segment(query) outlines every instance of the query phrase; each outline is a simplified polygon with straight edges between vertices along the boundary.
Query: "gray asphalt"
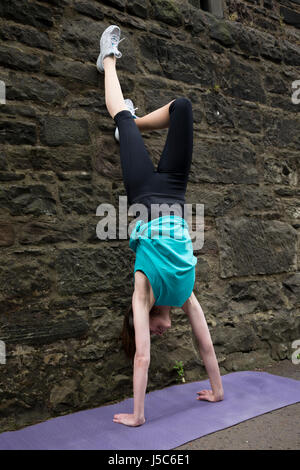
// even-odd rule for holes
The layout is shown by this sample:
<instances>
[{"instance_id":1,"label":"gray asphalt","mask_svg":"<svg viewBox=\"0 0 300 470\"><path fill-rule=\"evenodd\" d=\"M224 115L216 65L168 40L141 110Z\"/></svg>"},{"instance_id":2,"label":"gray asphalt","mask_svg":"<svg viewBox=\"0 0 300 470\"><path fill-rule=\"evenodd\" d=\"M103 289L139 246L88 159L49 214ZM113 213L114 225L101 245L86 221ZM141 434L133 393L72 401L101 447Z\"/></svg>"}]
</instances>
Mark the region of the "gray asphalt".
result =
<instances>
[{"instance_id":1,"label":"gray asphalt","mask_svg":"<svg viewBox=\"0 0 300 470\"><path fill-rule=\"evenodd\" d=\"M175 448L175 450L300 450L300 402L273 411L248 420L228 428L202 437ZM253 369L263 371L273 374L300 380L300 365L294 365L291 360L284 360L274 365L261 369Z\"/></svg>"}]
</instances>

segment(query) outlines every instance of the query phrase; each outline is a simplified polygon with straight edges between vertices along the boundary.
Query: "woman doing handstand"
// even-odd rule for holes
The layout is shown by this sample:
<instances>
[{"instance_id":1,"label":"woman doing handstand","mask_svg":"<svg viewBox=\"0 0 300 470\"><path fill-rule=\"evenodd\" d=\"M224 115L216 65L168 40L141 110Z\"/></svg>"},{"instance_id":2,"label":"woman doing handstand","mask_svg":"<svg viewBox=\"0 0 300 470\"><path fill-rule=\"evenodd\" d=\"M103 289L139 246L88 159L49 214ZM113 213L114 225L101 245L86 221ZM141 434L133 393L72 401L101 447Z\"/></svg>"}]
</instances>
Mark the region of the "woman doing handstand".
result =
<instances>
[{"instance_id":1,"label":"woman doing handstand","mask_svg":"<svg viewBox=\"0 0 300 470\"><path fill-rule=\"evenodd\" d=\"M116 59L122 56L117 46L124 38L120 40L120 27L111 24L103 33L100 40L100 52L97 62L97 67L100 72L104 72L105 90L105 101L109 113L116 123L115 137L120 142L120 155L123 178L129 204L142 204L146 209L150 221L138 220L131 234L129 243L136 255L134 274L134 289L132 301L124 320L122 338L125 352L133 361L134 371L133 378L134 400L134 409L132 414L115 414L112 421L130 426L139 426L145 423L144 404L150 360L150 334L162 335L171 326L171 307L181 307L190 321L211 385L211 390L201 390L196 399L214 402L223 400L224 393L218 364L210 334L203 311L193 291L195 279L195 266L197 259L194 255L187 222L182 215L184 211L185 195L192 158L193 144L193 117L191 101L185 97L179 97L143 117L135 117L132 101L124 99L116 70ZM154 167L141 135L141 131L149 131L168 128L167 139L157 169ZM170 206L175 210L170 216Z\"/></svg>"}]
</instances>

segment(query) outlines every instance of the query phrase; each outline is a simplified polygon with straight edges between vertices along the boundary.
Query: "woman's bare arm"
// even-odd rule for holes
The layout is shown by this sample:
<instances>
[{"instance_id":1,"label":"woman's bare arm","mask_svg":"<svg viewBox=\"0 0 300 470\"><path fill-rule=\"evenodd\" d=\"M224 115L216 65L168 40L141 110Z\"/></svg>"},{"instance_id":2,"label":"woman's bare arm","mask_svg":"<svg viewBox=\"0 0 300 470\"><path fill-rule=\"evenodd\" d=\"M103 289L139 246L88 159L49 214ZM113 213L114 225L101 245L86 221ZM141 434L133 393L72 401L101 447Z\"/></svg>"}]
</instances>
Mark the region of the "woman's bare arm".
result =
<instances>
[{"instance_id":1,"label":"woman's bare arm","mask_svg":"<svg viewBox=\"0 0 300 470\"><path fill-rule=\"evenodd\" d=\"M134 409L133 414L118 414L114 416L114 421L120 423L131 426L138 426L145 423L144 410L144 403L148 377L148 370L150 363L150 335L149 314L153 301L150 294L148 279L142 273L138 272L135 277L135 287L132 298L133 318L135 333L135 340L136 350L134 360L133 387L134 395Z\"/></svg>"},{"instance_id":2,"label":"woman's bare arm","mask_svg":"<svg viewBox=\"0 0 300 470\"><path fill-rule=\"evenodd\" d=\"M148 370L150 363L150 338L149 315L149 297L134 290L132 301L133 309L133 316L135 332L135 336L136 350L134 360L133 388L134 392L134 414L138 420L144 420L144 402L148 378Z\"/></svg>"},{"instance_id":3,"label":"woman's bare arm","mask_svg":"<svg viewBox=\"0 0 300 470\"><path fill-rule=\"evenodd\" d=\"M193 331L198 343L199 350L209 377L210 382L212 389L212 393L207 390L199 392L199 399L207 399L210 401L218 401L224 399L224 393L218 364L213 345L211 337L205 317L201 307L194 293L189 298L182 307L182 308L187 315L191 324Z\"/></svg>"}]
</instances>

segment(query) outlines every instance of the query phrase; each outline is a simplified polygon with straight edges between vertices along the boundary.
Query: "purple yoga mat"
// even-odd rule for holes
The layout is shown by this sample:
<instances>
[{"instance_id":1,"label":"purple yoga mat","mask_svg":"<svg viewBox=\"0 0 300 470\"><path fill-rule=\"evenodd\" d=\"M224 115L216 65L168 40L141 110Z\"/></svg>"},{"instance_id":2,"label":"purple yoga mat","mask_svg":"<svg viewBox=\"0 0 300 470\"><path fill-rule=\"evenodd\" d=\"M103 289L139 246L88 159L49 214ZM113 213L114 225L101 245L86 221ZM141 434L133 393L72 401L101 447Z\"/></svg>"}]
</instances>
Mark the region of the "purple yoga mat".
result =
<instances>
[{"instance_id":1,"label":"purple yoga mat","mask_svg":"<svg viewBox=\"0 0 300 470\"><path fill-rule=\"evenodd\" d=\"M21 450L71 449L84 450L168 450L205 435L231 426L251 418L300 401L300 381L264 372L248 371L240 371L223 375L224 400L216 403L196 400L197 392L210 387L209 379L205 380L177 385L147 393L145 400L145 411L146 423L138 427L130 427L112 422L114 413L133 413L133 397L121 402L50 419L44 422L15 431L0 433L0 450L16 449Z\"/></svg>"}]
</instances>

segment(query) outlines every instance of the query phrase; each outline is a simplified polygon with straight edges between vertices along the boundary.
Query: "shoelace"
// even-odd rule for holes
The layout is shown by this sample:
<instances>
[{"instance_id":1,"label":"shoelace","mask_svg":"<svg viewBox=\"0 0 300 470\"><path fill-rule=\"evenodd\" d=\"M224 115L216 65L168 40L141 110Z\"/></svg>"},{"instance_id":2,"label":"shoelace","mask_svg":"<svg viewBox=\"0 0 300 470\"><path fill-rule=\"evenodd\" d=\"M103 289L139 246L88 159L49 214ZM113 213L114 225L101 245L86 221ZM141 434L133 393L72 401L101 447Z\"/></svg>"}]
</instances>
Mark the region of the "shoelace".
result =
<instances>
[{"instance_id":1,"label":"shoelace","mask_svg":"<svg viewBox=\"0 0 300 470\"><path fill-rule=\"evenodd\" d=\"M138 108L139 107L134 108L130 107L132 106L127 104L128 109L132 114L133 116L135 113L135 112Z\"/></svg>"},{"instance_id":2,"label":"shoelace","mask_svg":"<svg viewBox=\"0 0 300 470\"><path fill-rule=\"evenodd\" d=\"M136 117L135 112L136 109L137 111L138 107L132 109L131 108L129 109L132 114L132 116Z\"/></svg>"},{"instance_id":3,"label":"shoelace","mask_svg":"<svg viewBox=\"0 0 300 470\"><path fill-rule=\"evenodd\" d=\"M119 42L118 36L116 34L112 34L111 37L111 39L113 47L117 47L118 43L120 44L120 42L123 42L121 41L127 38L123 37Z\"/></svg>"}]
</instances>

